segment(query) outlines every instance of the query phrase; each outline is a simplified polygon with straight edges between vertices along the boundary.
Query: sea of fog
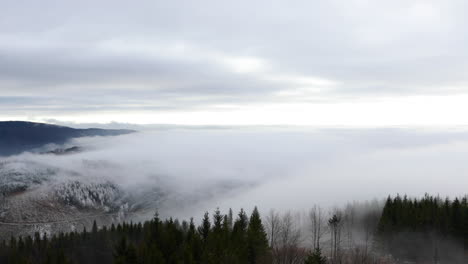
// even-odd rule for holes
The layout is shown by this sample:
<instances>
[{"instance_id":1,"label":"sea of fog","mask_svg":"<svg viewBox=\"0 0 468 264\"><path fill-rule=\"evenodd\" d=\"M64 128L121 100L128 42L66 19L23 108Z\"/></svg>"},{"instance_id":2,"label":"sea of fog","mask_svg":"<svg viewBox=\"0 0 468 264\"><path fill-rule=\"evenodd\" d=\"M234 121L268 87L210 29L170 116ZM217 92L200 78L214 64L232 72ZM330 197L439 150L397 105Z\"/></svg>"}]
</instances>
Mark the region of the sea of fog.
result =
<instances>
[{"instance_id":1,"label":"sea of fog","mask_svg":"<svg viewBox=\"0 0 468 264\"><path fill-rule=\"evenodd\" d=\"M388 195L405 194L412 196L421 196L426 193L452 197L466 194L468 183L468 133L461 129L407 129L399 128L377 129L321 129L305 128L246 127L242 128L188 128L158 129L115 137L98 137L77 139L69 144L82 146L85 151L75 154L58 156L26 153L12 159L26 159L35 163L49 165L65 171L79 172L86 179L100 178L112 181L128 193L133 193L139 199L148 199L144 213L148 215L157 209L161 215L185 218L193 216L198 219L206 211L212 212L218 207L223 211L232 208L236 210L243 208L249 211L256 205L263 213L273 208L277 210L305 210L317 204L323 207L341 206L348 202L378 199L385 199ZM163 192L164 196L150 195L155 192Z\"/></svg>"}]
</instances>

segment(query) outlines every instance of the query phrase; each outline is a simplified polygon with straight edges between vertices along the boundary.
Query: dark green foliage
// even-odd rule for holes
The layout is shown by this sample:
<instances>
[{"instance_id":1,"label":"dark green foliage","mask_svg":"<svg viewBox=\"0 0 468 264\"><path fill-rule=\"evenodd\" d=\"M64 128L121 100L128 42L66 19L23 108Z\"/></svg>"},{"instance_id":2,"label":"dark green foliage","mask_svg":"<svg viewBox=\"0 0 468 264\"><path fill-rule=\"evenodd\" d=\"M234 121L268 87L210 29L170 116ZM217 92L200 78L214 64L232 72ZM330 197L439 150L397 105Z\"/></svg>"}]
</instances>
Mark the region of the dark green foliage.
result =
<instances>
[{"instance_id":1,"label":"dark green foliage","mask_svg":"<svg viewBox=\"0 0 468 264\"><path fill-rule=\"evenodd\" d=\"M421 199L410 199L406 196L402 197L398 196L394 198L388 197L385 204L378 226L378 237L380 244L384 250L389 252L398 257L420 262L424 262L430 260L436 262L443 259L450 259L449 262L454 263L461 263L453 259L455 255L454 248L458 246L459 255L467 254L468 248L468 206L467 197L460 199L450 200L426 195Z\"/></svg>"},{"instance_id":2,"label":"dark green foliage","mask_svg":"<svg viewBox=\"0 0 468 264\"><path fill-rule=\"evenodd\" d=\"M268 247L268 241L266 233L262 224L261 218L259 213L257 207L255 207L251 215L247 232L247 251L248 263L257 263L261 262L262 258L266 256L266 250Z\"/></svg>"},{"instance_id":3,"label":"dark green foliage","mask_svg":"<svg viewBox=\"0 0 468 264\"><path fill-rule=\"evenodd\" d=\"M33 236L13 238L0 243L0 263L22 264L35 263L67 264L72 263L93 263L104 264L108 263L169 264L183 263L188 264L215 263L260 263L268 254L268 247L266 243L266 235L257 209L252 214L250 225L244 210L241 211L232 229L229 215L224 215L217 209L213 215L213 223L211 223L209 213L205 214L200 226L196 227L193 220L181 223L177 220L170 219L162 221L157 214L152 220L141 223L120 223L116 226L99 228L95 221L92 226L90 233L84 229L81 233L74 232L57 234L51 237L37 233Z\"/></svg>"},{"instance_id":4,"label":"dark green foliage","mask_svg":"<svg viewBox=\"0 0 468 264\"><path fill-rule=\"evenodd\" d=\"M233 249L233 254L239 259L240 263L247 263L247 238L248 218L244 210L241 209L236 220L233 225L232 237Z\"/></svg>"},{"instance_id":5,"label":"dark green foliage","mask_svg":"<svg viewBox=\"0 0 468 264\"><path fill-rule=\"evenodd\" d=\"M307 257L304 263L305 264L326 264L327 262L327 260L325 256L323 256L320 248L315 248L313 252L309 255Z\"/></svg>"},{"instance_id":6,"label":"dark green foliage","mask_svg":"<svg viewBox=\"0 0 468 264\"><path fill-rule=\"evenodd\" d=\"M209 234L210 232L211 227L211 223L209 218L209 214L210 213L206 212L203 219L202 224L198 229L200 234L203 241L204 242L206 242Z\"/></svg>"},{"instance_id":7,"label":"dark green foliage","mask_svg":"<svg viewBox=\"0 0 468 264\"><path fill-rule=\"evenodd\" d=\"M402 231L433 231L445 236L452 236L461 240L466 239L466 229L468 222L468 205L466 196L461 200L457 198L451 202L449 199L442 200L438 197L434 197L427 195L420 200L414 199L408 199L406 196L402 198L398 196L393 199L389 197L386 201L378 227L378 231L380 235L384 235Z\"/></svg>"},{"instance_id":8,"label":"dark green foliage","mask_svg":"<svg viewBox=\"0 0 468 264\"><path fill-rule=\"evenodd\" d=\"M133 245L127 245L127 241L125 237L122 237L119 243L117 245L116 244L114 257L115 263L119 264L134 263L138 263L137 260L136 251Z\"/></svg>"}]
</instances>

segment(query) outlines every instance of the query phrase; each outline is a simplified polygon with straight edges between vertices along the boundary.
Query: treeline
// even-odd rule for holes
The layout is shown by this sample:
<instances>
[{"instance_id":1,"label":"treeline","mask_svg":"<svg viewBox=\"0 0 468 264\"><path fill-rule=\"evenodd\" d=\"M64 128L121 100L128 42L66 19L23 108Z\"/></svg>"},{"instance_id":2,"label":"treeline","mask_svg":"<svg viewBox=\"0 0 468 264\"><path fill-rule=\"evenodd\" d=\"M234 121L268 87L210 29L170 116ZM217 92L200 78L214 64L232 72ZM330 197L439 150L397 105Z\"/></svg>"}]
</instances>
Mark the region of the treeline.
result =
<instances>
[{"instance_id":1,"label":"treeline","mask_svg":"<svg viewBox=\"0 0 468 264\"><path fill-rule=\"evenodd\" d=\"M265 217L263 223L257 208L253 210L249 218L243 209L234 217L231 210L226 215L217 210L210 216L207 212L197 227L193 220L180 222L172 219L161 220L157 214L152 220L141 223L123 223L99 228L95 222L90 231L62 233L49 237L45 234L36 233L33 237L13 237L9 240L0 243L0 263L113 263L242 263L307 264L390 263L372 255L370 251L360 251L357 247L343 249L344 241L339 233L346 233L346 241L351 237L346 227L350 227L351 219L361 222L357 216L353 217L356 207L347 207L343 214L336 211L329 216L318 207L314 207L308 216L311 221L307 226L301 226L301 216L290 212L278 213L272 211ZM312 235L314 243L310 246L307 242ZM327 234L332 234L333 241L327 241ZM333 242L334 249L328 248L329 242ZM368 228L368 221L363 221ZM310 227L314 227L311 233Z\"/></svg>"},{"instance_id":2,"label":"treeline","mask_svg":"<svg viewBox=\"0 0 468 264\"><path fill-rule=\"evenodd\" d=\"M388 197L383 209L378 226L378 244L384 251L392 253L395 257L421 262L440 263L440 261L445 261L445 263L467 263L468 249L468 201L466 196L462 198L457 198L453 200L427 195L420 199L411 199L405 196Z\"/></svg>"},{"instance_id":3,"label":"treeline","mask_svg":"<svg viewBox=\"0 0 468 264\"><path fill-rule=\"evenodd\" d=\"M301 215L289 212L279 213L272 211L262 220L256 207L248 217L243 209L235 217L230 209L229 214L222 214L218 209L210 216L207 212L197 227L193 220L180 222L173 219L161 220L157 214L152 220L141 223L124 223L99 228L95 222L90 231L84 230L80 232L60 233L49 237L45 234L36 233L33 237L13 237L7 241L0 242L0 263L49 263L53 264L66 263L196 263L224 263L321 264L346 264L357 263L361 264L394 263L373 254L368 236L372 234L374 220L368 221L367 213L359 212L359 205L349 206L342 212L335 211L327 213L317 206L312 209L307 217L310 221L302 219ZM365 231L364 245L354 244L350 230ZM313 244L307 243L313 237ZM359 228L361 224L365 229ZM328 247L332 244L333 248Z\"/></svg>"},{"instance_id":4,"label":"treeline","mask_svg":"<svg viewBox=\"0 0 468 264\"><path fill-rule=\"evenodd\" d=\"M205 214L200 226L196 227L193 220L181 222L172 219L162 220L156 215L153 220L142 223L125 223L100 228L94 223L91 231L60 233L49 238L44 234L36 233L34 237L18 238L12 238L8 241L3 241L0 246L0 263L45 263L49 264L74 263L140 263L247 263L272 263L266 233L257 209L255 208L249 218L243 209L233 220L232 211L225 215L216 210L211 218L208 213Z\"/></svg>"},{"instance_id":5,"label":"treeline","mask_svg":"<svg viewBox=\"0 0 468 264\"><path fill-rule=\"evenodd\" d=\"M226 215L217 210L212 215L206 213L197 226L193 220L180 222L171 218L163 220L156 214L153 219L142 223L122 223L108 227L99 227L95 222L89 231L61 233L49 237L45 234L36 233L33 237L13 237L7 241L0 242L0 263L45 263L49 264L74 263L136 263L140 264L151 263L175 264L181 263L210 264L221 263L326 264L362 264L403 263L408 260L417 263L467 263L468 249L468 207L466 197L453 200L437 198L427 195L421 199L411 199L399 196L387 199L383 207L378 203L351 204L342 209L327 211L315 206L306 215L298 213L271 211L262 219L256 207L249 216L243 209L234 217L231 209Z\"/></svg>"}]
</instances>

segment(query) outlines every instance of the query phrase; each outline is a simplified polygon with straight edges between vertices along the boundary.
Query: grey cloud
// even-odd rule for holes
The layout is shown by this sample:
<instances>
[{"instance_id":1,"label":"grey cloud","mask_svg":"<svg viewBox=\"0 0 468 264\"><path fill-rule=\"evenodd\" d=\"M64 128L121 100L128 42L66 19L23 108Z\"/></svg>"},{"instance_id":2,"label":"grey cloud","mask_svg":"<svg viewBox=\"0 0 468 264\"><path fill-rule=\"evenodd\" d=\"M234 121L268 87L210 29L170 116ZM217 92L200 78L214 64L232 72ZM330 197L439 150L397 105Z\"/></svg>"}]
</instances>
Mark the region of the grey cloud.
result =
<instances>
[{"instance_id":1,"label":"grey cloud","mask_svg":"<svg viewBox=\"0 0 468 264\"><path fill-rule=\"evenodd\" d=\"M176 56L156 47L170 48L179 43L210 53L236 57L251 57L266 60L271 74L284 73L315 77L336 81L338 85L320 92L320 96L332 100L340 97L374 95L448 94L466 92L467 53L465 47L467 43L463 1L417 1L413 2L401 1L364 3L360 1L239 1L234 2L206 1L140 1L136 3L125 1L43 1L39 4L27 1L9 1L3 4L4 13L0 21L0 82L14 83L0 85L0 91L8 96L38 96L45 92L52 97L64 98L67 103L93 107L87 97L100 97L108 108L122 109L130 103L147 107L150 99L154 108L181 109L229 102L242 103L264 103L281 100L275 96L276 92L296 89L293 83L271 83L254 74L243 74L226 69L210 56L182 53ZM101 44L119 40L127 50L114 51ZM135 43L153 47L157 52L151 53ZM104 94L111 98L107 103Z\"/></svg>"},{"instance_id":2,"label":"grey cloud","mask_svg":"<svg viewBox=\"0 0 468 264\"><path fill-rule=\"evenodd\" d=\"M439 131L414 129L350 129L268 128L254 127L230 129L173 127L169 130L160 128L135 134L109 138L81 138L69 144L84 147L84 152L59 157L46 155L24 154L9 158L5 161L22 161L60 169L64 172L76 172L79 181L107 179L129 193L142 195L141 199L153 199L152 195L145 198L143 194L155 187L163 188L169 195L158 207L164 215L189 217L199 215L208 210L247 207L257 205L266 212L270 207L280 210L304 210L316 204L328 207L354 200L383 199L396 193L420 196L426 192L452 196L461 195L465 192L467 179L463 177L468 170L465 160L468 137L466 130L452 131L443 130ZM223 184L233 184L225 190ZM155 200L145 201L154 206ZM154 207L150 207L149 213L154 214ZM449 183L455 181L463 183L455 185ZM67 180L67 174L59 176ZM363 184L372 187L363 189Z\"/></svg>"}]
</instances>

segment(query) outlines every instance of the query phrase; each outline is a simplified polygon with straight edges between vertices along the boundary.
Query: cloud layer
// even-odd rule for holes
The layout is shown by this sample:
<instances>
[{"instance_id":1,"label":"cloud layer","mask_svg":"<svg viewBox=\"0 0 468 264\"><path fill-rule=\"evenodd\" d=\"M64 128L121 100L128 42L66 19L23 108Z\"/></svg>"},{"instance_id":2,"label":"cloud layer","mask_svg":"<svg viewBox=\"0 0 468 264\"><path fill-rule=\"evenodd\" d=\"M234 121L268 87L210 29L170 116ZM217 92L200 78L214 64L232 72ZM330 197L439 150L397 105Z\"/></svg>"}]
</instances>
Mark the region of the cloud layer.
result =
<instances>
[{"instance_id":1,"label":"cloud layer","mask_svg":"<svg viewBox=\"0 0 468 264\"><path fill-rule=\"evenodd\" d=\"M24 163L28 170L51 168L55 171L53 185L70 180L86 183L110 182L134 201L144 207L143 213L153 214L157 207L163 215L183 217L201 216L205 210L211 211L218 207L225 211L230 207L237 210L243 207L249 210L257 204L264 212L272 208L279 210L305 210L317 203L324 207L341 206L347 202L386 198L388 195L405 194L412 196L421 196L427 193L451 197L465 195L467 183L465 175L468 170L465 160L467 153L468 135L465 130L457 131L447 131L407 129L377 129L373 130L351 129L252 129L190 129L174 128L108 138L83 138L71 143L83 146L86 152L64 156L28 154L5 159L20 164Z\"/></svg>"},{"instance_id":2,"label":"cloud layer","mask_svg":"<svg viewBox=\"0 0 468 264\"><path fill-rule=\"evenodd\" d=\"M144 0L131 3L127 1L59 1L45 0L39 4L32 1L7 1L1 5L3 12L0 21L0 96L2 119L21 118L26 119L59 117L71 121L117 121L126 122L143 113L147 114L198 111L213 112L229 110L233 111L279 104L301 104L311 105L349 102L360 104L362 100L378 101L383 98L392 100L403 96L440 95L456 95L466 92L466 18L462 12L466 7L464 1L394 1L390 3L382 1L235 1L173 1L169 2ZM164 122L164 118L153 120L146 116L139 123ZM200 123L218 123L215 117L206 121L198 117ZM128 113L130 117L119 117L117 113ZM89 115L102 116L94 120Z\"/></svg>"}]
</instances>

